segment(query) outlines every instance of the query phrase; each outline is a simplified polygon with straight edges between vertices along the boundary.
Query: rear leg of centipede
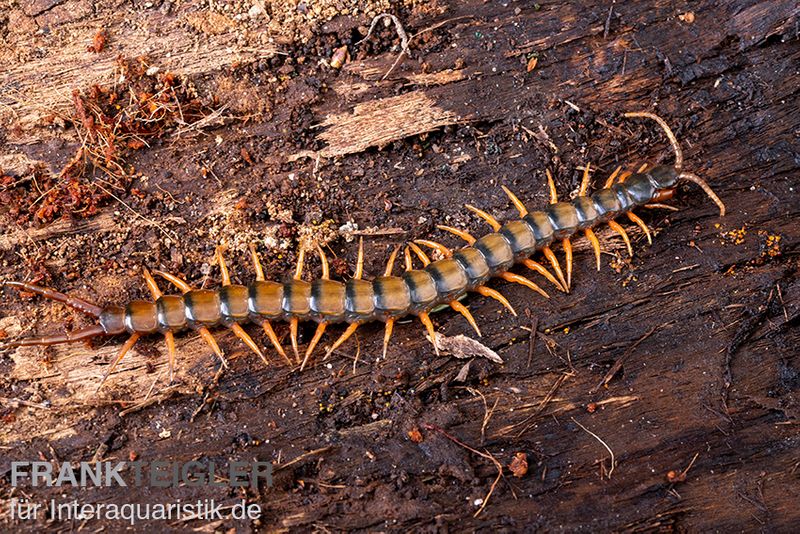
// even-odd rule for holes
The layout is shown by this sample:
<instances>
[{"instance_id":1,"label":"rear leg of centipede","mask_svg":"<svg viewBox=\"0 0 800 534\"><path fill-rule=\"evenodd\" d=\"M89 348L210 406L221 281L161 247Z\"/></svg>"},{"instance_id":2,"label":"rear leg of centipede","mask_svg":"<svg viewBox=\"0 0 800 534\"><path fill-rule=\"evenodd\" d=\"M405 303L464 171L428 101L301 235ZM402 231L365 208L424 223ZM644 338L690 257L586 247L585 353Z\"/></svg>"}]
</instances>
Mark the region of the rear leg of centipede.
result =
<instances>
[{"instance_id":1,"label":"rear leg of centipede","mask_svg":"<svg viewBox=\"0 0 800 534\"><path fill-rule=\"evenodd\" d=\"M101 307L74 296L63 294L53 289L47 288L24 282L10 281L0 281L0 286L12 287L42 296L46 298L60 302L93 318L99 318L102 311ZM26 338L4 343L9 347L32 346L44 346L88 340L92 338L106 334L101 325L91 325L80 329L52 335Z\"/></svg>"}]
</instances>

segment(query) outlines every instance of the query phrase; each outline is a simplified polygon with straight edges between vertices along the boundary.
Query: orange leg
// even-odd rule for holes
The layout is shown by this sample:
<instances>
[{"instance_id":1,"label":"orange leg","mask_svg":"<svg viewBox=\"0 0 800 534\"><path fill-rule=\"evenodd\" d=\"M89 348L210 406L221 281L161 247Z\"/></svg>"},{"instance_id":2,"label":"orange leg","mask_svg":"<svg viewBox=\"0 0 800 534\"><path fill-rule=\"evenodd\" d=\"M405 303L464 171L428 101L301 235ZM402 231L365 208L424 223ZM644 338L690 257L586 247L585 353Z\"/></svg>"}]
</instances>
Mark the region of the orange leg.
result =
<instances>
[{"instance_id":1,"label":"orange leg","mask_svg":"<svg viewBox=\"0 0 800 534\"><path fill-rule=\"evenodd\" d=\"M238 323L235 323L230 326L230 328L238 338L242 340L255 354L261 358L265 365L269 365L269 362L254 340L250 337Z\"/></svg>"},{"instance_id":2,"label":"orange leg","mask_svg":"<svg viewBox=\"0 0 800 534\"><path fill-rule=\"evenodd\" d=\"M357 329L360 325L360 323L351 323L345 331L334 343L326 352L326 358L335 350L349 338Z\"/></svg>"},{"instance_id":3,"label":"orange leg","mask_svg":"<svg viewBox=\"0 0 800 534\"><path fill-rule=\"evenodd\" d=\"M318 325L314 335L308 346L300 369L303 370L310 357L321 338L326 329L327 323L321 321Z\"/></svg>"},{"instance_id":4,"label":"orange leg","mask_svg":"<svg viewBox=\"0 0 800 534\"><path fill-rule=\"evenodd\" d=\"M629 255L633 258L633 250L631 245L630 240L626 232L623 227L622 227L617 223L613 220L607 222L611 228L621 236L625 243L628 249Z\"/></svg>"},{"instance_id":5,"label":"orange leg","mask_svg":"<svg viewBox=\"0 0 800 534\"><path fill-rule=\"evenodd\" d=\"M273 345L276 350L286 361L290 367L294 364L287 355L282 347L278 338L270 322L266 320L262 323L262 327L264 330L266 335Z\"/></svg>"},{"instance_id":6,"label":"orange leg","mask_svg":"<svg viewBox=\"0 0 800 534\"><path fill-rule=\"evenodd\" d=\"M296 317L292 317L289 322L290 332L290 338L291 344L295 357L296 363L301 363L298 346L298 333L299 319Z\"/></svg>"},{"instance_id":7,"label":"orange leg","mask_svg":"<svg viewBox=\"0 0 800 534\"><path fill-rule=\"evenodd\" d=\"M476 332L479 337L483 336L482 335L478 326L474 318L467 308L463 304L456 300L452 300L454 301L449 302L450 307L465 317L470 324Z\"/></svg>"},{"instance_id":8,"label":"orange leg","mask_svg":"<svg viewBox=\"0 0 800 534\"><path fill-rule=\"evenodd\" d=\"M471 211L486 222L492 227L495 232L499 231L502 225L491 215L484 211L471 205L467 204L464 207Z\"/></svg>"},{"instance_id":9,"label":"orange leg","mask_svg":"<svg viewBox=\"0 0 800 534\"><path fill-rule=\"evenodd\" d=\"M590 242L593 248L595 255L596 259L597 269L599 272L601 265L601 250L599 241L596 235L590 227L584 230L585 235Z\"/></svg>"},{"instance_id":10,"label":"orange leg","mask_svg":"<svg viewBox=\"0 0 800 534\"><path fill-rule=\"evenodd\" d=\"M569 287L564 276L557 259L554 253L550 247L544 247L542 250L545 256L550 262L553 267L557 277L566 293Z\"/></svg>"},{"instance_id":11,"label":"orange leg","mask_svg":"<svg viewBox=\"0 0 800 534\"><path fill-rule=\"evenodd\" d=\"M389 341L391 337L395 320L394 318L391 318L386 321L385 326L385 331L383 345L383 359L386 359Z\"/></svg>"},{"instance_id":12,"label":"orange leg","mask_svg":"<svg viewBox=\"0 0 800 534\"><path fill-rule=\"evenodd\" d=\"M543 266L539 263L531 259L525 259L522 263L528 268L537 272L542 275L562 292L566 292L566 288L562 286L560 282Z\"/></svg>"},{"instance_id":13,"label":"orange leg","mask_svg":"<svg viewBox=\"0 0 800 534\"><path fill-rule=\"evenodd\" d=\"M434 326L428 314L424 312L417 315L425 327L427 331L434 349L436 355L439 356L439 352L436 334Z\"/></svg>"},{"instance_id":14,"label":"orange leg","mask_svg":"<svg viewBox=\"0 0 800 534\"><path fill-rule=\"evenodd\" d=\"M573 265L573 251L571 243L568 237L562 240L562 245L565 251L566 257L566 266L567 274L566 278L567 288L569 290L571 286L572 271Z\"/></svg>"},{"instance_id":15,"label":"orange leg","mask_svg":"<svg viewBox=\"0 0 800 534\"><path fill-rule=\"evenodd\" d=\"M648 240L648 244L652 244L652 240L651 233L645 222L640 218L632 212L626 212L629 219L640 227L645 234Z\"/></svg>"},{"instance_id":16,"label":"orange leg","mask_svg":"<svg viewBox=\"0 0 800 534\"><path fill-rule=\"evenodd\" d=\"M96 390L96 392L100 390L107 379L130 349L135 345L141 335L135 332L123 345L115 359L105 372L101 381Z\"/></svg>"},{"instance_id":17,"label":"orange leg","mask_svg":"<svg viewBox=\"0 0 800 534\"><path fill-rule=\"evenodd\" d=\"M509 310L513 314L511 315L518 316L514 309L506 298L502 294L495 290L484 286L479 287L474 290L483 296L491 298L499 302Z\"/></svg>"},{"instance_id":18,"label":"orange leg","mask_svg":"<svg viewBox=\"0 0 800 534\"><path fill-rule=\"evenodd\" d=\"M547 298L550 296L540 287L530 280L514 273L506 272L498 275L505 280L510 282L517 283L523 285Z\"/></svg>"}]
</instances>

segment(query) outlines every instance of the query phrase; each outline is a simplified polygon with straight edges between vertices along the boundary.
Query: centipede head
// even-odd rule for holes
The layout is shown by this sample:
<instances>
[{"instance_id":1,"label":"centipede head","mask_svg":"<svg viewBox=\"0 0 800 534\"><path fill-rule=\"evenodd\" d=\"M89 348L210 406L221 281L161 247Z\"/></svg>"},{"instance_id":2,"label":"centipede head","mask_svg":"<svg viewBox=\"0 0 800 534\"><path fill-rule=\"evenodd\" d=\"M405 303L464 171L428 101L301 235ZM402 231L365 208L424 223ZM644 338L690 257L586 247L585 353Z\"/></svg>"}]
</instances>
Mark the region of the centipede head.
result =
<instances>
[{"instance_id":1,"label":"centipede head","mask_svg":"<svg viewBox=\"0 0 800 534\"><path fill-rule=\"evenodd\" d=\"M688 181L699 185L704 191L720 209L720 216L725 216L725 205L704 180L695 174L682 172L683 160L683 154L676 137L665 121L659 116L649 112L630 112L623 115L627 118L641 117L653 120L662 128L669 140L675 154L675 162L673 166L661 165L653 167L647 174L657 186L657 193L653 200L659 202L673 197L679 181Z\"/></svg>"}]
</instances>

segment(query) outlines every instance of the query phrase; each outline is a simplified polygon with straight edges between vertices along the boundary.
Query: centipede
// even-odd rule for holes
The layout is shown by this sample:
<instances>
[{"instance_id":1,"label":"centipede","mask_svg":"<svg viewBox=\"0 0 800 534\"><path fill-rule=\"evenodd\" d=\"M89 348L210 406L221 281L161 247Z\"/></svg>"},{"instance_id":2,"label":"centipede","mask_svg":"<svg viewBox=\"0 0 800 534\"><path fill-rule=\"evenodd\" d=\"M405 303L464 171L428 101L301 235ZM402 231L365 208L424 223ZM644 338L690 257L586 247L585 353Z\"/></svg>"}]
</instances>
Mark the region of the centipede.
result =
<instances>
[{"instance_id":1,"label":"centipede","mask_svg":"<svg viewBox=\"0 0 800 534\"><path fill-rule=\"evenodd\" d=\"M2 285L58 301L96 320L92 325L59 334L18 338L5 343L11 347L44 346L89 340L101 336L129 335L101 377L98 391L141 336L162 334L167 348L169 380L174 381L176 355L175 334L189 329L197 332L224 366L229 365L211 330L216 327L228 328L267 365L272 362L242 326L249 322L260 325L275 351L290 366L305 370L326 330L333 325L347 325L338 338L326 349L326 357L348 340L360 326L377 321L384 323L383 354L385 358L396 320L414 316L422 323L437 355L436 331L429 314L447 305L462 315L480 337L480 327L461 299L470 292L494 299L515 316L515 310L507 298L487 284L494 279L522 285L547 299L550 295L536 282L511 270L520 265L540 276L559 291L568 293L572 286L573 264L572 240L583 235L591 244L599 271L601 267L601 244L594 230L605 223L622 238L629 254L633 256L632 240L617 219L624 216L652 242L652 231L633 210L640 208L675 208L663 203L673 197L681 181L697 184L718 207L720 216L725 216L725 205L704 179L683 169L683 154L674 133L662 118L649 111L623 113L625 117L651 119L665 132L676 158L672 165L643 165L633 172L617 167L607 178L602 188L589 193L590 165L586 163L577 195L570 201L559 201L551 172L545 171L550 194L549 204L543 210L530 210L506 185L501 187L520 216L502 223L487 212L471 205L465 207L487 223L492 231L478 238L464 230L439 224L437 228L466 242L457 250L430 239L417 239L393 250L382 275L365 279L363 239L359 241L357 260L353 276L345 282L331 279L328 259L320 246L315 247L321 263L321 277L310 281L302 279L306 249L299 249L296 270L286 283L267 280L255 246L250 247L255 278L249 285L233 284L220 246L216 249L222 284L215 289L196 289L179 277L164 271L143 269L143 276L152 299L102 307L78 297L26 282L3 280ZM306 320L316 322L316 331L301 354L298 338L299 325ZM287 354L272 324L287 322L293 358ZM176 287L181 294L163 294L153 273ZM398 276L393 274L395 261L402 247L406 269ZM563 270L552 246L559 243L566 261Z\"/></svg>"}]
</instances>

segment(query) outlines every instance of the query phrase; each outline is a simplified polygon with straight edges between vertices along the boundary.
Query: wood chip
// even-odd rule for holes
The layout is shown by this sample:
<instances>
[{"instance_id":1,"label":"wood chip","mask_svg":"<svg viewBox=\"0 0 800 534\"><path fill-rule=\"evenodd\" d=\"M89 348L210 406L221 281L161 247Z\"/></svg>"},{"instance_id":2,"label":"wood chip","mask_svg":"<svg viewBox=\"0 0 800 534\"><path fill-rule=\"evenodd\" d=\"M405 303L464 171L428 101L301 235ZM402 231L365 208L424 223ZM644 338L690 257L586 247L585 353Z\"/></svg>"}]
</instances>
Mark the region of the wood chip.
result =
<instances>
[{"instance_id":1,"label":"wood chip","mask_svg":"<svg viewBox=\"0 0 800 534\"><path fill-rule=\"evenodd\" d=\"M436 340L436 344L439 351L449 354L460 359L464 359L474 357L482 357L499 364L504 363L501 357L495 352L478 341L461 334L449 337L437 333ZM426 337L430 340L430 336Z\"/></svg>"}]
</instances>

